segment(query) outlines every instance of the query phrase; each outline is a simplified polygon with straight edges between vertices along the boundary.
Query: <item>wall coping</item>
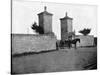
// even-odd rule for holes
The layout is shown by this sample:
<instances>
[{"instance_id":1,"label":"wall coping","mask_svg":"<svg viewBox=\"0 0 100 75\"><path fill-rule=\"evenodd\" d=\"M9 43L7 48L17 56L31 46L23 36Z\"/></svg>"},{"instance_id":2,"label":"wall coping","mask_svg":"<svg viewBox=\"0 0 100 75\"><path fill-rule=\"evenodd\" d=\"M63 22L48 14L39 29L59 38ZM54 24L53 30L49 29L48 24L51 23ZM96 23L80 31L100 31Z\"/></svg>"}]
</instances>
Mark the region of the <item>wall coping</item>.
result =
<instances>
[{"instance_id":1,"label":"wall coping","mask_svg":"<svg viewBox=\"0 0 100 75\"><path fill-rule=\"evenodd\" d=\"M19 36L23 37L21 36L25 36L30 37L30 36L37 37L47 37L56 38L57 40L57 37L53 34L11 34L11 37Z\"/></svg>"}]
</instances>

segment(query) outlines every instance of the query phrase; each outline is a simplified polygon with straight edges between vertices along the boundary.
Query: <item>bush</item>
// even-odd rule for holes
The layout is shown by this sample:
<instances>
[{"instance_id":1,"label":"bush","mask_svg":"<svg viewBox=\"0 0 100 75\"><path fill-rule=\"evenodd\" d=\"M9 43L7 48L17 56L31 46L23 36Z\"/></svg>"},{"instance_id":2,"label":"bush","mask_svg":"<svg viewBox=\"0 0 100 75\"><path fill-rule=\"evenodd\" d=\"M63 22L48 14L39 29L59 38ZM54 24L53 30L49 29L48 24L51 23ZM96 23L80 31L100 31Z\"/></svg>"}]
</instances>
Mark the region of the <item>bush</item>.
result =
<instances>
[{"instance_id":1,"label":"bush","mask_svg":"<svg viewBox=\"0 0 100 75\"><path fill-rule=\"evenodd\" d=\"M84 29L79 31L79 33L81 33L86 36L86 34L87 36L90 32L92 30L87 28L87 30L85 27Z\"/></svg>"}]
</instances>

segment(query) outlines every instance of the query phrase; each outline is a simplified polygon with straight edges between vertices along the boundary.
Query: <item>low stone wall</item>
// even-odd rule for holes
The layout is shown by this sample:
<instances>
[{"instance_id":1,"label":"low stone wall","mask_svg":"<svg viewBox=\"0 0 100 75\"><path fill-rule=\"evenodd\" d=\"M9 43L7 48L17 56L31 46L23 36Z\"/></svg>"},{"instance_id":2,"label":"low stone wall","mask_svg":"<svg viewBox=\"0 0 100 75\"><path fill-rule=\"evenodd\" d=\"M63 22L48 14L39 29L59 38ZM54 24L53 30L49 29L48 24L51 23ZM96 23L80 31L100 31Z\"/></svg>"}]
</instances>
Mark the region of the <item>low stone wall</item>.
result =
<instances>
[{"instance_id":1,"label":"low stone wall","mask_svg":"<svg viewBox=\"0 0 100 75\"><path fill-rule=\"evenodd\" d=\"M80 47L81 46L93 46L94 44L94 36L90 35L87 36L79 35L75 37L80 39L80 43L76 43L78 44L76 45Z\"/></svg>"},{"instance_id":2,"label":"low stone wall","mask_svg":"<svg viewBox=\"0 0 100 75\"><path fill-rule=\"evenodd\" d=\"M41 35L27 34L12 34L12 54L22 53L27 52L38 52L43 51L52 50L56 49L56 40L57 40L55 36L53 35Z\"/></svg>"}]
</instances>

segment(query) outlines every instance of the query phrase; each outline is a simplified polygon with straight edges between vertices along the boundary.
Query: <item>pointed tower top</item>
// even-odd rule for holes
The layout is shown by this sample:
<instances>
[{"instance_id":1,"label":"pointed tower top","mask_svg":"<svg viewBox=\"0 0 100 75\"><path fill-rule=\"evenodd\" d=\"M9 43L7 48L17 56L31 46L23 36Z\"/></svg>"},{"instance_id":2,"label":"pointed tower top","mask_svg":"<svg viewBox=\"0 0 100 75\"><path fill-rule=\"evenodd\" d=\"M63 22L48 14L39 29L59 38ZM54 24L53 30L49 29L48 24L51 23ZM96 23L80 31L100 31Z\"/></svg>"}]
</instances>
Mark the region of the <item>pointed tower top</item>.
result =
<instances>
[{"instance_id":1,"label":"pointed tower top","mask_svg":"<svg viewBox=\"0 0 100 75\"><path fill-rule=\"evenodd\" d=\"M60 18L60 20L66 19L70 19L73 20L73 18L71 18L67 15L67 11L65 14L65 17L64 18Z\"/></svg>"},{"instance_id":2,"label":"pointed tower top","mask_svg":"<svg viewBox=\"0 0 100 75\"><path fill-rule=\"evenodd\" d=\"M54 15L52 14L48 12L47 13L47 8L48 7L44 6L44 11L38 14L38 15L45 14L50 15Z\"/></svg>"},{"instance_id":3,"label":"pointed tower top","mask_svg":"<svg viewBox=\"0 0 100 75\"><path fill-rule=\"evenodd\" d=\"M66 18L67 16L67 11L65 14Z\"/></svg>"},{"instance_id":4,"label":"pointed tower top","mask_svg":"<svg viewBox=\"0 0 100 75\"><path fill-rule=\"evenodd\" d=\"M47 9L46 5L44 8L44 11L48 10Z\"/></svg>"}]
</instances>

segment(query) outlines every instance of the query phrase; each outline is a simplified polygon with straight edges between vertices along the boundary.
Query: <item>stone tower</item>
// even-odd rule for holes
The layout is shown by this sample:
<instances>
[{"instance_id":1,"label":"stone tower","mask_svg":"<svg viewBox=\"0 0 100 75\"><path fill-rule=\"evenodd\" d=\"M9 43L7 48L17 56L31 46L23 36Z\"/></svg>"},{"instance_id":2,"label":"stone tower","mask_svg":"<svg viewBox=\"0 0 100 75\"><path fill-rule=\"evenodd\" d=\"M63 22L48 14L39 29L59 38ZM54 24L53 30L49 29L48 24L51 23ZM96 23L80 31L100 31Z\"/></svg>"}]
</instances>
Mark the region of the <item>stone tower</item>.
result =
<instances>
[{"instance_id":1,"label":"stone tower","mask_svg":"<svg viewBox=\"0 0 100 75\"><path fill-rule=\"evenodd\" d=\"M39 22L39 26L43 28L44 35L46 33L52 33L52 15L54 15L48 12L47 11L47 7L45 5L44 10L44 11L38 14Z\"/></svg>"},{"instance_id":2,"label":"stone tower","mask_svg":"<svg viewBox=\"0 0 100 75\"><path fill-rule=\"evenodd\" d=\"M68 17L67 12L66 13L64 18L60 18L61 26L61 39L63 40L68 39L68 37L72 35L72 22L73 18Z\"/></svg>"}]
</instances>

